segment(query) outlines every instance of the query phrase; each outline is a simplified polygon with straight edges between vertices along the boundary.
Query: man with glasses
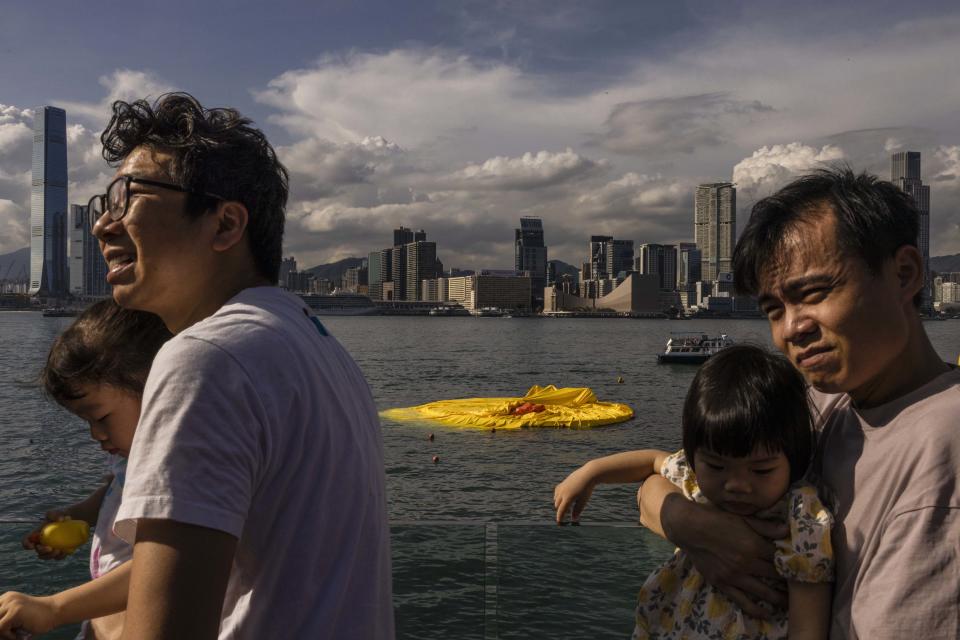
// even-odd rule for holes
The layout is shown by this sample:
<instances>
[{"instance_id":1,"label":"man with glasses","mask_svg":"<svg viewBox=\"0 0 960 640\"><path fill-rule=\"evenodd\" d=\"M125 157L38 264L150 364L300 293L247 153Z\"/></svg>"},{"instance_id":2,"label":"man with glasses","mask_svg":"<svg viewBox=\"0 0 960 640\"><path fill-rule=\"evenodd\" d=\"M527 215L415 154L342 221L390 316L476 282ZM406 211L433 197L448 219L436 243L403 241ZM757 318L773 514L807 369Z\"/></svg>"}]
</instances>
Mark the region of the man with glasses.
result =
<instances>
[{"instance_id":1,"label":"man with glasses","mask_svg":"<svg viewBox=\"0 0 960 640\"><path fill-rule=\"evenodd\" d=\"M105 159L119 166L114 181L89 203L115 298L122 306L157 313L175 336L157 356L146 384L142 412L130 460L116 532L135 543L124 638L393 638L389 542L379 421L367 384L355 363L299 298L277 290L288 176L265 137L233 109L205 109L188 94L169 94L154 102L113 103L113 117L102 137Z\"/></svg>"}]
</instances>

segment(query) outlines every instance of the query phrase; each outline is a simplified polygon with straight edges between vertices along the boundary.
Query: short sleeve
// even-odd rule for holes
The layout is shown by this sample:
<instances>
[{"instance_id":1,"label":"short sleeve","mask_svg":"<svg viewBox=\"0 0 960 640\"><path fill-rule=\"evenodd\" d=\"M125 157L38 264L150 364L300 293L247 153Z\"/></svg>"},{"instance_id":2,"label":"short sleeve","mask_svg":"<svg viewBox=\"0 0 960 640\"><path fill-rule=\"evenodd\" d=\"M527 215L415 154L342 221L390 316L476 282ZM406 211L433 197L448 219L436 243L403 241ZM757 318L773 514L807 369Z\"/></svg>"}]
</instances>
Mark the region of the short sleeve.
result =
<instances>
[{"instance_id":1,"label":"short sleeve","mask_svg":"<svg viewBox=\"0 0 960 640\"><path fill-rule=\"evenodd\" d=\"M775 565L779 574L788 580L814 583L833 582L834 560L831 539L831 531L833 524L833 516L820 500L814 487L808 484L801 484L792 488L787 496L788 506L787 518L790 531L789 537L776 542Z\"/></svg>"},{"instance_id":2,"label":"short sleeve","mask_svg":"<svg viewBox=\"0 0 960 640\"><path fill-rule=\"evenodd\" d=\"M689 499L699 502L704 501L694 472L686 459L684 450L681 450L668 456L664 461L660 470L660 475L682 489L684 496Z\"/></svg>"},{"instance_id":3,"label":"short sleeve","mask_svg":"<svg viewBox=\"0 0 960 640\"><path fill-rule=\"evenodd\" d=\"M128 464L122 501L114 528L119 536L134 543L136 521L143 518L172 520L219 530L239 538L244 526L263 463L264 431L264 411L253 383L240 363L222 348L199 338L180 336L167 343L156 358L146 384L142 410Z\"/></svg>"}]
</instances>

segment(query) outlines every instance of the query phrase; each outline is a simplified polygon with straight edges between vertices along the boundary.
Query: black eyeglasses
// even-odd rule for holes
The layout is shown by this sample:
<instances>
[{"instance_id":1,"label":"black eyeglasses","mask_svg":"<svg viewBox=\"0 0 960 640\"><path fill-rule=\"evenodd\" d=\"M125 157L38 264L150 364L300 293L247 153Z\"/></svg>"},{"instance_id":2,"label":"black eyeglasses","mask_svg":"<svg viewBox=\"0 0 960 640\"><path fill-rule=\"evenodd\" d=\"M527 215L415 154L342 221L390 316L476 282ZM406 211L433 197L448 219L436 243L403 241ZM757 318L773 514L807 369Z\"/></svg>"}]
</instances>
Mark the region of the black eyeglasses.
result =
<instances>
[{"instance_id":1,"label":"black eyeglasses","mask_svg":"<svg viewBox=\"0 0 960 640\"><path fill-rule=\"evenodd\" d=\"M180 192L201 195L220 200L227 200L223 197L209 192L196 191L173 184L135 177L126 175L118 177L110 183L105 194L96 195L88 202L90 221L94 222L106 212L112 221L117 221L123 218L128 211L130 198L130 184L134 183L157 187Z\"/></svg>"}]
</instances>

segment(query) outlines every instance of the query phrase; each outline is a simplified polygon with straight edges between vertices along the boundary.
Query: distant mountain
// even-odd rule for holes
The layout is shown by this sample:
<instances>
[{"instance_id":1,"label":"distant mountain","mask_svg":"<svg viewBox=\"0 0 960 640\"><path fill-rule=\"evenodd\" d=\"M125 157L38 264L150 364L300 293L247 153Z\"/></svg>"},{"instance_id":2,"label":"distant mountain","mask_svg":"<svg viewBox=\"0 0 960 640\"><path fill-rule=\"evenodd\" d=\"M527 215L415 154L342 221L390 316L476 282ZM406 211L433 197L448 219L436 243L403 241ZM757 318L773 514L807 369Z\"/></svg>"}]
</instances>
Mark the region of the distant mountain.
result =
<instances>
[{"instance_id":1,"label":"distant mountain","mask_svg":"<svg viewBox=\"0 0 960 640\"><path fill-rule=\"evenodd\" d=\"M548 260L549 263L554 265L555 271L557 276L568 274L578 277L579 273L579 268L559 260Z\"/></svg>"},{"instance_id":2,"label":"distant mountain","mask_svg":"<svg viewBox=\"0 0 960 640\"><path fill-rule=\"evenodd\" d=\"M955 254L946 256L930 257L930 270L938 273L949 272L960 272L960 254Z\"/></svg>"},{"instance_id":3,"label":"distant mountain","mask_svg":"<svg viewBox=\"0 0 960 640\"><path fill-rule=\"evenodd\" d=\"M30 267L30 248L26 247L7 254L0 255L0 281L5 280L25 280L29 279Z\"/></svg>"},{"instance_id":4,"label":"distant mountain","mask_svg":"<svg viewBox=\"0 0 960 640\"><path fill-rule=\"evenodd\" d=\"M360 266L363 260L362 258L349 257L333 263L318 265L305 270L318 278L330 280L335 283L339 282L344 272L348 269Z\"/></svg>"}]
</instances>

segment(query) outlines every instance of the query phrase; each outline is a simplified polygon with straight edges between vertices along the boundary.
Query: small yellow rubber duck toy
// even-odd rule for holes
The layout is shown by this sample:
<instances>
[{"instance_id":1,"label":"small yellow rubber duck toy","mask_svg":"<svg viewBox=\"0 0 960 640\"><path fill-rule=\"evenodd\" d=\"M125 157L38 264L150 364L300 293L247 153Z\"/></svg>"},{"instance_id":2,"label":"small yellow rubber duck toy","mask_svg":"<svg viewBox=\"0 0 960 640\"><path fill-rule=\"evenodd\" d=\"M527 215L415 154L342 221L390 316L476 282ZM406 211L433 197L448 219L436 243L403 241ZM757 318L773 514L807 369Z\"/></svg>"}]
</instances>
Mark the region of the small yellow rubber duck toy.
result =
<instances>
[{"instance_id":1,"label":"small yellow rubber duck toy","mask_svg":"<svg viewBox=\"0 0 960 640\"><path fill-rule=\"evenodd\" d=\"M89 537L89 525L86 521L67 518L61 521L47 524L42 528L40 536L40 544L71 554L79 547L86 543Z\"/></svg>"}]
</instances>

